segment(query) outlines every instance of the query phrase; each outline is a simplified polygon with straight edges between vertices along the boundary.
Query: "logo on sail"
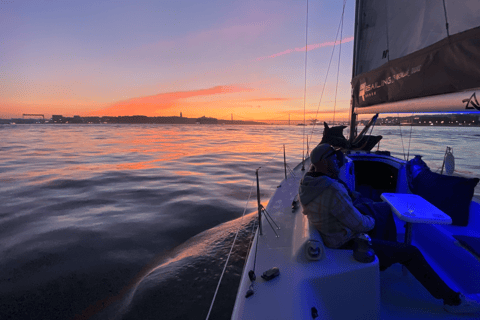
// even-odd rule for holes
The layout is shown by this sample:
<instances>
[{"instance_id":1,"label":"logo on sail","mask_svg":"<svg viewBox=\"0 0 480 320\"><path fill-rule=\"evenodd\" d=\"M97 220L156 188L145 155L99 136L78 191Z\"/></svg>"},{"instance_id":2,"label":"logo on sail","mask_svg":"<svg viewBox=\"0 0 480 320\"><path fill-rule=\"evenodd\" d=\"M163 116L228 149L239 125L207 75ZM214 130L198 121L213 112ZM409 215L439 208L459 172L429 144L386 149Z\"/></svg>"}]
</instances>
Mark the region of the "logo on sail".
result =
<instances>
[{"instance_id":1,"label":"logo on sail","mask_svg":"<svg viewBox=\"0 0 480 320\"><path fill-rule=\"evenodd\" d=\"M362 79L360 84L359 93L359 98L361 98L361 102L365 102L367 98L368 99L372 97L377 96L377 91L383 88L383 93L387 92L387 87L397 82L404 81L408 81L409 77L421 71L422 65L418 65L414 67L406 67L403 71L399 71L395 74L387 73L382 79L376 78L373 83L371 82L367 84L366 79Z\"/></svg>"},{"instance_id":2,"label":"logo on sail","mask_svg":"<svg viewBox=\"0 0 480 320\"><path fill-rule=\"evenodd\" d=\"M476 97L476 93L474 92L470 98L462 100L463 103L467 102L466 103L465 109L475 109L479 111L480 111L480 105Z\"/></svg>"},{"instance_id":3,"label":"logo on sail","mask_svg":"<svg viewBox=\"0 0 480 320\"><path fill-rule=\"evenodd\" d=\"M365 99L365 94L366 82L364 82L360 84L359 98L360 97L361 97L364 103Z\"/></svg>"}]
</instances>

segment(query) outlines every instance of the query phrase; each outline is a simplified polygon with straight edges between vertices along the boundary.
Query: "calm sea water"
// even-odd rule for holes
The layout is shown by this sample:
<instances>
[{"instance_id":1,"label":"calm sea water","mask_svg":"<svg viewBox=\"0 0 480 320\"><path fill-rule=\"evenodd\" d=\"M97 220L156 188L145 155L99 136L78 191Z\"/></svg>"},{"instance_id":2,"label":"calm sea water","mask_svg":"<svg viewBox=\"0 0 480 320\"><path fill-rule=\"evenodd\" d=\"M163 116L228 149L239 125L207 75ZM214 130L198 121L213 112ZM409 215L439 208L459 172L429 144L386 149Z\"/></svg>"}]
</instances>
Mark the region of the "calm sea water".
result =
<instances>
[{"instance_id":1,"label":"calm sea water","mask_svg":"<svg viewBox=\"0 0 480 320\"><path fill-rule=\"evenodd\" d=\"M302 159L303 131L310 134L313 127L279 126L75 125L3 125L0 129L0 319L205 319L236 231L240 230L239 237L215 302L210 319L224 319L230 316L251 235L256 202L254 190L249 202L256 170L259 166L262 201L266 203L283 177L283 145L285 145L287 161L292 168ZM384 135L379 150L389 150L397 156L420 154L434 172L441 167L446 146L453 147L457 173L480 177L480 128L413 127L376 127L373 133ZM312 139L316 145L321 138L322 128L317 128Z\"/></svg>"}]
</instances>

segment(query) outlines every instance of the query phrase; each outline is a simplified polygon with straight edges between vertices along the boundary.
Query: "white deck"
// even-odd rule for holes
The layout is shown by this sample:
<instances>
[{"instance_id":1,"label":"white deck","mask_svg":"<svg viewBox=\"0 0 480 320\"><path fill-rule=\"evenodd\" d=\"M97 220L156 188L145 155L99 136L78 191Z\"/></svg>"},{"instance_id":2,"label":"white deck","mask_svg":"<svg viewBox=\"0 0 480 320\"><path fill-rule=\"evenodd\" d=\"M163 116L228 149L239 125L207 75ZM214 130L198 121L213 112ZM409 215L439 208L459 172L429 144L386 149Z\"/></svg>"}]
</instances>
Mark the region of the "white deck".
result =
<instances>
[{"instance_id":1,"label":"white deck","mask_svg":"<svg viewBox=\"0 0 480 320\"><path fill-rule=\"evenodd\" d=\"M318 310L318 319L471 319L480 317L480 315L453 315L444 311L442 301L434 298L428 292L411 274L403 275L401 266L397 264L382 273L378 272L378 260L368 265L353 260L352 250L337 250L327 249L327 256L319 261L307 261L303 252L305 241L310 237L308 221L299 208L292 214L291 203L298 193L299 182L304 173L299 165L294 170L296 178L290 177L281 184L267 206L267 210L280 228L277 238L267 222L263 218L263 235L257 235L253 244L248 261L243 274L234 309L231 319L312 319L312 306ZM248 277L248 271L253 269L254 260L257 279L254 285L254 295L246 299L245 295L251 283ZM278 267L281 274L276 278L267 282L260 277L262 273L273 267ZM259 238L259 242L255 260L255 245ZM346 267L349 271L344 274L338 272ZM403 235L398 236L403 239Z\"/></svg>"}]
</instances>

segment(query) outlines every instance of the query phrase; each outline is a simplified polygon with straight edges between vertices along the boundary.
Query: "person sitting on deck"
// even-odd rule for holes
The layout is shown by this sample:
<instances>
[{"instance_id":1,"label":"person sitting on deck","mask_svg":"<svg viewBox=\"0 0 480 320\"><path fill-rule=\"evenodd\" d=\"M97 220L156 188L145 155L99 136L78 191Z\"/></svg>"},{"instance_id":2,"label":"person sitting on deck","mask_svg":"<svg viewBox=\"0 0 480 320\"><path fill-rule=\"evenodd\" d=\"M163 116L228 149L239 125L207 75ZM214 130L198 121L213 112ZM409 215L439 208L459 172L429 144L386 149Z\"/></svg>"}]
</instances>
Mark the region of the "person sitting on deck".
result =
<instances>
[{"instance_id":1,"label":"person sitting on deck","mask_svg":"<svg viewBox=\"0 0 480 320\"><path fill-rule=\"evenodd\" d=\"M368 233L372 238L372 247L379 260L380 270L384 271L394 263L402 263L410 272L430 293L433 297L443 300L445 310L454 313L471 313L480 311L480 296L476 294L465 295L451 289L430 266L418 248L412 245L396 242L396 230L392 231L392 222L395 229L392 213L388 204L380 203L366 202L371 211L362 213L357 209L365 205L365 201L359 201L359 193L350 191L345 183L338 179L339 168L336 150L331 145L323 143L313 149L310 155L312 170L306 173L300 184L299 191L300 202L304 213L320 233L326 247L337 249L352 249L355 236L360 233ZM359 205L355 207L356 202L364 203Z\"/></svg>"}]
</instances>

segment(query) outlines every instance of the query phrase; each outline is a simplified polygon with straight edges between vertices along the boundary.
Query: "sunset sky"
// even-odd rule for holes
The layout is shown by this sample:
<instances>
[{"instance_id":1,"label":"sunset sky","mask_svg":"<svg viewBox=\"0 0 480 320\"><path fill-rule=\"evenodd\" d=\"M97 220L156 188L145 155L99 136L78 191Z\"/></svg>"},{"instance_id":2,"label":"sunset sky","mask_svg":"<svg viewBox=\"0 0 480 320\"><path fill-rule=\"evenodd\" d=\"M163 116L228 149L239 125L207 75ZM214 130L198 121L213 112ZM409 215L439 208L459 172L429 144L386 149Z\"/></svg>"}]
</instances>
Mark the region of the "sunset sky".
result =
<instances>
[{"instance_id":1,"label":"sunset sky","mask_svg":"<svg viewBox=\"0 0 480 320\"><path fill-rule=\"evenodd\" d=\"M89 116L145 115L150 116L179 116L181 111L184 117L208 116L224 119L248 120L279 119L303 119L304 91L306 0L268 1L259 0L225 1L172 0L150 1L87 0L77 1L68 0L32 1L0 0L0 118L22 117L23 113L41 113L48 119L53 114ZM317 111L326 73L342 12L343 1L331 0L309 0L309 10L306 118L314 118ZM339 81L336 109L336 119L348 116L352 59L354 0L348 0L345 10ZM331 120L334 104L339 52L337 46L335 51L318 117L322 120Z\"/></svg>"}]
</instances>

